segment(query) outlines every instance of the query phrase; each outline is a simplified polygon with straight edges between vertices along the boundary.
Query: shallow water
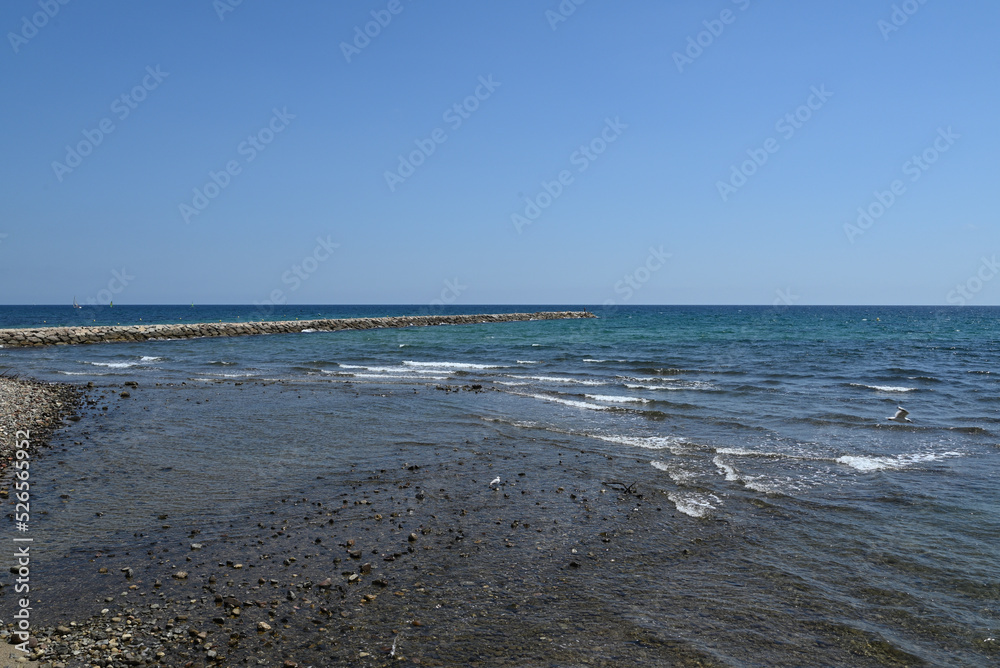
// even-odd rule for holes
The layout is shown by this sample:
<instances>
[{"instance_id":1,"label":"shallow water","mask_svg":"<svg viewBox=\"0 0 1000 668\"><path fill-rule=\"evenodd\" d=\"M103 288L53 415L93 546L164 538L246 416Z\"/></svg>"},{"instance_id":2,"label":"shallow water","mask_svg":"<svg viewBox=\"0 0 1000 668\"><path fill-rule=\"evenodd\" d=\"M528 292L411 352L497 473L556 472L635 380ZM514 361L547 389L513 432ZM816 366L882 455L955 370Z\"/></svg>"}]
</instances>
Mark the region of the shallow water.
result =
<instances>
[{"instance_id":1,"label":"shallow water","mask_svg":"<svg viewBox=\"0 0 1000 668\"><path fill-rule=\"evenodd\" d=\"M589 574L591 585L614 592L602 600L599 623L618 620L660 642L680 641L724 665L822 665L847 660L862 665L991 665L999 656L1000 592L1000 493L996 488L1000 434L1000 309L865 308L641 307L598 313L599 319L0 350L0 368L47 380L96 383L109 416L86 418L66 431L41 481L38 501L48 513L35 529L44 559L107 550L129 537L197 524L208 537L240 531L239 521L291 494L314 495L408 457L442 467L472 453L486 437L542 461L586 457L588 462L562 475L585 490L610 480L633 484L664 510L637 509L628 565ZM272 317L393 315L405 308L301 307ZM115 307L115 316L167 322L194 315L180 307ZM36 324L73 314L24 308L0 311L0 326ZM195 307L201 320L250 318L252 309ZM887 422L899 404L910 410L911 424ZM130 399L117 398L123 382L139 382ZM676 547L704 540L687 556Z\"/></svg>"}]
</instances>

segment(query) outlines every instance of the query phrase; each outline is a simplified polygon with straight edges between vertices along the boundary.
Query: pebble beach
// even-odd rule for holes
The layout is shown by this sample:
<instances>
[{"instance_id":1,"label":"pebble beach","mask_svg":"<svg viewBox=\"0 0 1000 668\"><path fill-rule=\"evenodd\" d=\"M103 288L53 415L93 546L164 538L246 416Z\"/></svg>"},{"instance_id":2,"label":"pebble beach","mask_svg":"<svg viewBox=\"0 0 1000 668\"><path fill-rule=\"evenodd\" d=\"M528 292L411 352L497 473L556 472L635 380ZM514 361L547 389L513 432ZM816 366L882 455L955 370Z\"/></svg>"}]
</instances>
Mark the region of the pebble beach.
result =
<instances>
[{"instance_id":1,"label":"pebble beach","mask_svg":"<svg viewBox=\"0 0 1000 668\"><path fill-rule=\"evenodd\" d=\"M315 495L281 499L258 510L259 522L233 517L225 534L203 537L197 526L174 527L168 514L161 514L162 531L114 551L73 555L39 568L40 585L28 659L45 667L158 665L169 666L253 665L288 666L369 665L477 666L586 665L593 666L714 665L706 656L626 626L597 626L593 620L612 614L608 606L637 583L648 533L661 532L673 521L663 498L648 498L641 490L615 480L595 481L583 470L618 465L624 473L640 462L609 462L605 454L558 452L542 457L527 456L515 443L489 438L455 448L452 462L387 458L378 469L353 468ZM3 382L5 426L24 419L56 426L80 392L83 396L78 432L110 418L144 389L134 385L75 389L20 380ZM710 526L702 538L679 540L670 558L690 563L723 527ZM54 466L59 453L42 449L34 456L34 467ZM480 386L467 385L447 392L484 393ZM13 650L12 623L0 633ZM220 383L216 392L237 392L233 383ZM11 606L10 586L0 594Z\"/></svg>"}]
</instances>

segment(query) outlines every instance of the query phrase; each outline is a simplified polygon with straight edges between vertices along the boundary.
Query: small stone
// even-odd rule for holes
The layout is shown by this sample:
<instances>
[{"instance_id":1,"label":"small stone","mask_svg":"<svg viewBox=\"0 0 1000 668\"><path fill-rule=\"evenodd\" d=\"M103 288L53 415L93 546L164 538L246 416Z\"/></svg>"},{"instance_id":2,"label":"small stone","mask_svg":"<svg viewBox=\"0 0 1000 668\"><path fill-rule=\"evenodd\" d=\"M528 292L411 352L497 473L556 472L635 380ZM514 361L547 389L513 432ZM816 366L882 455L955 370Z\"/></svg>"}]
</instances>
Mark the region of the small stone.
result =
<instances>
[{"instance_id":1,"label":"small stone","mask_svg":"<svg viewBox=\"0 0 1000 668\"><path fill-rule=\"evenodd\" d=\"M263 621L257 622L257 630L261 632L265 632L271 630L271 626L267 623Z\"/></svg>"},{"instance_id":2,"label":"small stone","mask_svg":"<svg viewBox=\"0 0 1000 668\"><path fill-rule=\"evenodd\" d=\"M331 578L327 578L317 584L316 586L322 589L326 589L331 587L333 583Z\"/></svg>"},{"instance_id":3,"label":"small stone","mask_svg":"<svg viewBox=\"0 0 1000 668\"><path fill-rule=\"evenodd\" d=\"M197 543L192 543L190 546L192 551L193 550L199 550L203 548L203 544Z\"/></svg>"},{"instance_id":4,"label":"small stone","mask_svg":"<svg viewBox=\"0 0 1000 668\"><path fill-rule=\"evenodd\" d=\"M413 542L417 541L418 537L416 533L411 533L408 538L408 541Z\"/></svg>"},{"instance_id":5,"label":"small stone","mask_svg":"<svg viewBox=\"0 0 1000 668\"><path fill-rule=\"evenodd\" d=\"M189 574L185 571L178 571L173 574L174 579L187 579L188 575Z\"/></svg>"},{"instance_id":6,"label":"small stone","mask_svg":"<svg viewBox=\"0 0 1000 668\"><path fill-rule=\"evenodd\" d=\"M371 563L367 563L362 564L360 570L362 574L368 574L372 571L372 567Z\"/></svg>"}]
</instances>

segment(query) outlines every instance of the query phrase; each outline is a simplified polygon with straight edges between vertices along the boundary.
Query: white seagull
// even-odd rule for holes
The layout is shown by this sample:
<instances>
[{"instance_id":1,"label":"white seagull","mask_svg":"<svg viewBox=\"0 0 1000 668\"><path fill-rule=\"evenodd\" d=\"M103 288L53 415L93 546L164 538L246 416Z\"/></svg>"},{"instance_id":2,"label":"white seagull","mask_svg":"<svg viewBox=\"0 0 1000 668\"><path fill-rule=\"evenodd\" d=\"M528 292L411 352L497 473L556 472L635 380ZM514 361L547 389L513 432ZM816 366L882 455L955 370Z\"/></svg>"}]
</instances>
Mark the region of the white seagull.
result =
<instances>
[{"instance_id":1,"label":"white seagull","mask_svg":"<svg viewBox=\"0 0 1000 668\"><path fill-rule=\"evenodd\" d=\"M909 413L908 411L901 407L897 407L897 411L895 415L886 418L887 420L894 421L902 423L905 422L910 423L913 421L906 417Z\"/></svg>"},{"instance_id":2,"label":"white seagull","mask_svg":"<svg viewBox=\"0 0 1000 668\"><path fill-rule=\"evenodd\" d=\"M495 485L499 486L501 482L501 480L499 476L498 476L489 483L489 485L491 488Z\"/></svg>"}]
</instances>

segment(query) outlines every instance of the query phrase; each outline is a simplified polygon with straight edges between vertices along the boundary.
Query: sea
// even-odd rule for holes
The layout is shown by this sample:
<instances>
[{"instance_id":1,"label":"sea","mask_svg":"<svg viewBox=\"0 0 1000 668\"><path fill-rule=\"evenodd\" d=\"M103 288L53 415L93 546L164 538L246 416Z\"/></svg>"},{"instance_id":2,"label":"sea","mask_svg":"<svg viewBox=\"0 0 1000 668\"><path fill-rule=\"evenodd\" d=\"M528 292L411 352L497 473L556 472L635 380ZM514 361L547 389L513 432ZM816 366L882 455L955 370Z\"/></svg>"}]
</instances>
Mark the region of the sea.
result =
<instances>
[{"instance_id":1,"label":"sea","mask_svg":"<svg viewBox=\"0 0 1000 668\"><path fill-rule=\"evenodd\" d=\"M71 490L76 503L48 515L39 529L53 554L97 540L103 531L141 532L157 522L144 511L145 497L172 498L172 516L196 518L207 525L248 512L247 496L278 494L350 459L352 465L378 467L379 450L396 442L453 457L472 432L491 430L530 449L599 452L635 463L625 483L664 501L680 534L725 524L735 528L730 544L720 539L697 569L644 570L644 585L652 594L621 613L631 624L693 642L723 665L835 665L825 647L856 643L886 665L1000 666L1000 308L897 306L590 306L594 319L328 332L0 350L0 373L102 387L134 381L154 395L124 429L106 433L101 467L69 449L59 454L61 466L51 485ZM216 322L584 309L572 304L544 306L275 306L264 312L254 306L0 306L0 327ZM257 382L281 383L265 402L242 399L217 388ZM672 533L645 546L651 562L680 535ZM107 498L123 500L120 510L93 511ZM890 421L902 406L911 422ZM653 592L675 592L669 606ZM812 647L808 662L795 652ZM448 391L478 385L483 391ZM612 474L593 470L598 481Z\"/></svg>"}]
</instances>

